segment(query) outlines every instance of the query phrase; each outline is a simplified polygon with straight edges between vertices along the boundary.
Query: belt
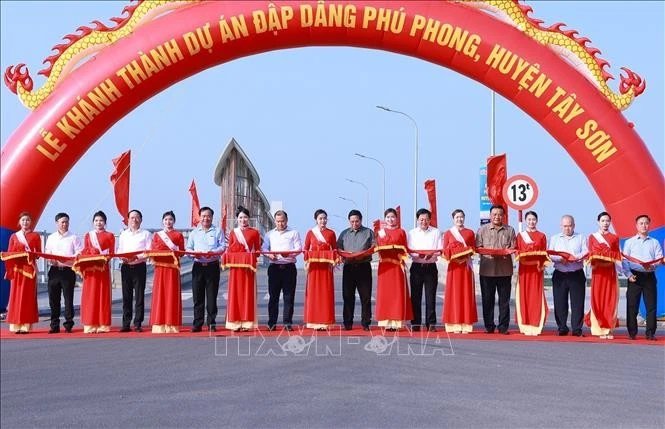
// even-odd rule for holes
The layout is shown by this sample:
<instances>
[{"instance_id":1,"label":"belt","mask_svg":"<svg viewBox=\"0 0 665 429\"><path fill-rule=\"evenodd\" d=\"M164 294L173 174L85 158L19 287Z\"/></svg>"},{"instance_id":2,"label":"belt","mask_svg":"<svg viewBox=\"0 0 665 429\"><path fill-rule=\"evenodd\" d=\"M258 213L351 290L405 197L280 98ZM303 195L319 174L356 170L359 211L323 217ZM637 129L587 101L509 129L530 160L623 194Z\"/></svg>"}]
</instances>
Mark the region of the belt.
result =
<instances>
[{"instance_id":1,"label":"belt","mask_svg":"<svg viewBox=\"0 0 665 429\"><path fill-rule=\"evenodd\" d=\"M347 266L351 266L356 267L365 265L371 263L371 261L366 261L364 262L345 262L344 265Z\"/></svg>"},{"instance_id":2,"label":"belt","mask_svg":"<svg viewBox=\"0 0 665 429\"><path fill-rule=\"evenodd\" d=\"M211 266L219 263L217 262L219 261L201 262L196 262L195 260L194 264L200 266L205 267L210 265Z\"/></svg>"},{"instance_id":3,"label":"belt","mask_svg":"<svg viewBox=\"0 0 665 429\"><path fill-rule=\"evenodd\" d=\"M53 269L61 271L71 271L72 269L71 267L67 266L51 266L51 269Z\"/></svg>"},{"instance_id":4,"label":"belt","mask_svg":"<svg viewBox=\"0 0 665 429\"><path fill-rule=\"evenodd\" d=\"M426 263L412 262L412 265L426 267L424 266L428 266L437 265L434 263Z\"/></svg>"},{"instance_id":5,"label":"belt","mask_svg":"<svg viewBox=\"0 0 665 429\"><path fill-rule=\"evenodd\" d=\"M271 266L276 268L277 269L284 270L288 268L296 266L295 265L295 263L285 263L287 264L272 263Z\"/></svg>"},{"instance_id":6,"label":"belt","mask_svg":"<svg viewBox=\"0 0 665 429\"><path fill-rule=\"evenodd\" d=\"M644 275L648 276L653 275L655 276L655 272L649 271L647 272L643 271L631 270L631 273L637 276Z\"/></svg>"},{"instance_id":7,"label":"belt","mask_svg":"<svg viewBox=\"0 0 665 429\"><path fill-rule=\"evenodd\" d=\"M583 269L578 269L580 270L569 271L553 270L562 274L573 274L581 272L585 272L584 271Z\"/></svg>"},{"instance_id":8,"label":"belt","mask_svg":"<svg viewBox=\"0 0 665 429\"><path fill-rule=\"evenodd\" d=\"M146 262L143 262L139 263L133 264L125 263L121 265L124 267L132 268L144 266L146 265Z\"/></svg>"}]
</instances>

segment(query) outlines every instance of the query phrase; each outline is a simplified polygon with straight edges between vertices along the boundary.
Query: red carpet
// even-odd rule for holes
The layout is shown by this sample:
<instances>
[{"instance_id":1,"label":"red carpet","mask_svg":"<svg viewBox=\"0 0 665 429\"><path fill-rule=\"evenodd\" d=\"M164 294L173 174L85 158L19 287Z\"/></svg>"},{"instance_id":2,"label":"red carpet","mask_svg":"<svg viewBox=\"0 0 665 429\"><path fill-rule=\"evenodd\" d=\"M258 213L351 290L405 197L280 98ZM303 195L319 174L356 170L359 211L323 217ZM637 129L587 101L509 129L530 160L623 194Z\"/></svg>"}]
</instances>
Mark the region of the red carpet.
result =
<instances>
[{"instance_id":1,"label":"red carpet","mask_svg":"<svg viewBox=\"0 0 665 429\"><path fill-rule=\"evenodd\" d=\"M66 333L63 328L59 334L48 334L48 328L37 328L27 334L15 334L6 329L0 329L0 339L5 340L50 339L54 340L87 339L93 340L100 339L190 338L241 336L245 337L258 336L262 337L293 336L297 335L310 337L315 336L323 337L352 336L362 337L381 336L390 338L394 336L405 337L450 339L451 341L462 340L507 341L582 343L631 344L658 346L665 346L665 338L659 338L655 341L647 341L642 333L634 340L630 340L625 333L616 335L613 340L602 339L587 334L582 338L571 336L558 336L555 330L545 331L539 336L525 336L516 331L511 331L510 335L488 334L483 331L474 332L469 334L448 334L440 329L436 332L411 332L405 329L398 332L387 332L378 327L372 327L371 331L367 332L358 327L350 331L341 330L341 326L332 328L328 331L323 332L305 328L296 328L291 332L281 330L280 326L276 331L268 331L267 326L262 326L257 330L242 332L234 332L219 327L217 332L211 332L205 331L197 333L191 333L191 327L184 327L179 334L152 334L148 327L141 333L133 332L121 333L117 327L108 333L90 334L84 334L81 327L75 327L72 333Z\"/></svg>"}]
</instances>

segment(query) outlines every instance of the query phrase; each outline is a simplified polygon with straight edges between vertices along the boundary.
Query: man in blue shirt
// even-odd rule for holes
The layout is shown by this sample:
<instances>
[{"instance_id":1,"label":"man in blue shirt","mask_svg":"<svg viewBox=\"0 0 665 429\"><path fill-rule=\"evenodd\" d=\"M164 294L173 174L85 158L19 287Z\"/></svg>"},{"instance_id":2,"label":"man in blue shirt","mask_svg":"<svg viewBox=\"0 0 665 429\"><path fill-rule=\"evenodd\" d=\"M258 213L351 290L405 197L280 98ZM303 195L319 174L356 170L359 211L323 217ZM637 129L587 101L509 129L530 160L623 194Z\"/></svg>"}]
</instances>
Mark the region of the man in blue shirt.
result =
<instances>
[{"instance_id":1,"label":"man in blue shirt","mask_svg":"<svg viewBox=\"0 0 665 429\"><path fill-rule=\"evenodd\" d=\"M216 331L217 299L220 277L220 255L216 254L196 256L194 262L192 270L192 287L193 309L194 316L192 332L201 332L204 320L204 305L207 310L207 317L206 324L211 332ZM199 209L200 224L190 232L186 245L186 250L191 252L212 253L217 253L225 251L225 239L221 230L212 224L214 212L211 208L206 206Z\"/></svg>"},{"instance_id":2,"label":"man in blue shirt","mask_svg":"<svg viewBox=\"0 0 665 429\"><path fill-rule=\"evenodd\" d=\"M574 336L583 337L582 325L584 314L584 306L586 287L586 277L583 267L583 262L579 259L587 253L587 243L585 237L578 233L574 233L575 223L572 215L564 215L561 219L561 233L553 235L550 240L548 249L565 252L572 255L575 261L570 261L560 256L552 255L551 258L554 263L554 271L552 276L555 317L558 328L558 335L563 336L568 335L569 331L567 323L570 296L571 322L571 327Z\"/></svg>"},{"instance_id":3,"label":"man in blue shirt","mask_svg":"<svg viewBox=\"0 0 665 429\"><path fill-rule=\"evenodd\" d=\"M657 260L657 262L646 264L640 264L623 259L623 270L628 279L626 295L627 307L626 324L630 339L635 339L638 330L637 317L640 299L643 295L646 308L646 339L655 341L657 293L657 280L655 274L656 267L662 263L663 257L662 249L658 241L648 235L650 220L649 215L643 214L636 217L636 224L637 234L624 243L623 254L645 263Z\"/></svg>"}]
</instances>

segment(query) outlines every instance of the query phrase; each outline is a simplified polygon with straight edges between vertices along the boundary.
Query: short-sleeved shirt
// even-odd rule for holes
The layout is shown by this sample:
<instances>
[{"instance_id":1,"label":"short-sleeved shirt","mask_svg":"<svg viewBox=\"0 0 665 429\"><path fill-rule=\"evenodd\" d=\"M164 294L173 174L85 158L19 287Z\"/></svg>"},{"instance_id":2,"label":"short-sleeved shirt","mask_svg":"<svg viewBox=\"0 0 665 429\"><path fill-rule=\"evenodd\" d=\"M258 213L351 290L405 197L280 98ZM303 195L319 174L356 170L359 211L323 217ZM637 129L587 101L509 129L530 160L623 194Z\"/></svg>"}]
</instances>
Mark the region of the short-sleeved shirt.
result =
<instances>
[{"instance_id":1,"label":"short-sleeved shirt","mask_svg":"<svg viewBox=\"0 0 665 429\"><path fill-rule=\"evenodd\" d=\"M357 231L350 228L345 229L340 235L337 241L337 246L339 250L350 252L359 252L370 249L375 244L373 231L367 227L361 226ZM357 263L371 262L372 256L370 256L358 259L349 260L348 262ZM346 257L344 262L347 262Z\"/></svg>"},{"instance_id":2,"label":"short-sleeved shirt","mask_svg":"<svg viewBox=\"0 0 665 429\"><path fill-rule=\"evenodd\" d=\"M516 245L516 236L515 231L510 225L504 225L497 227L490 223L481 227L476 235L476 246L491 249L514 249ZM513 272L513 263L511 255L502 256L480 255L480 261L479 274L483 276L494 277L501 277L512 276Z\"/></svg>"}]
</instances>

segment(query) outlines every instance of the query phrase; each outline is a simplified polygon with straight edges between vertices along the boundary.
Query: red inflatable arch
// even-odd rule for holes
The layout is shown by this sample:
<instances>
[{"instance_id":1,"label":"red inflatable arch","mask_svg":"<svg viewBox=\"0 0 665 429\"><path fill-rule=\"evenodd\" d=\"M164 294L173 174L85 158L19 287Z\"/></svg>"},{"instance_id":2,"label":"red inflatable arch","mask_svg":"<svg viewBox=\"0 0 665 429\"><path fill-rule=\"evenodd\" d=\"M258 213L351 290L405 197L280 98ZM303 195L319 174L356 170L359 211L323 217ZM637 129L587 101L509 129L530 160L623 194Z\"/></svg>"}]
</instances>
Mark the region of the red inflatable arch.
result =
<instances>
[{"instance_id":1,"label":"red inflatable arch","mask_svg":"<svg viewBox=\"0 0 665 429\"><path fill-rule=\"evenodd\" d=\"M352 1L348 2L248 1L175 2L153 1L133 4L109 28L98 22L94 28L82 28L48 60L51 66L42 73L49 78L42 88L33 90L33 82L24 66L9 67L5 74L5 83L33 111L10 138L2 154L0 227L4 230L13 229L20 210L26 209L39 217L53 192L73 165L108 128L153 95L198 72L241 57L284 48L337 45L378 49L412 56L445 66L480 82L514 103L541 124L567 151L592 184L606 209L612 213L615 230L623 237L634 232L634 212L651 213L653 228L665 226L665 187L663 175L638 135L620 111L645 89L640 77L625 68L617 95L607 87L606 64L588 44L588 39L576 39L576 33L563 31L559 25L545 28L529 16L529 7L507 1L498 8L481 2L430 2ZM78 59L95 51L97 55L76 69Z\"/></svg>"}]
</instances>

